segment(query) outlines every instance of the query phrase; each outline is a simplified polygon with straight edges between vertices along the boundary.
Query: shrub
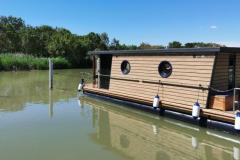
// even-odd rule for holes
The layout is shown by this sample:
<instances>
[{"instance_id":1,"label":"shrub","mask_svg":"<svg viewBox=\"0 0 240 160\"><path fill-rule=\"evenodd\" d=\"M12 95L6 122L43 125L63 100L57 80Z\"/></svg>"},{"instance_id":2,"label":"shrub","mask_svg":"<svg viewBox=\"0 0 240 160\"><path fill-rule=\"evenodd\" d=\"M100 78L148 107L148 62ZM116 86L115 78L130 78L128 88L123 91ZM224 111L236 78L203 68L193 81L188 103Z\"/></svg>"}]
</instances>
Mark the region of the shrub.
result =
<instances>
[{"instance_id":1,"label":"shrub","mask_svg":"<svg viewBox=\"0 0 240 160\"><path fill-rule=\"evenodd\" d=\"M7 53L5 54L0 54L0 70L7 70L5 71L14 70L29 70L33 69L44 70L48 69L48 58L35 57L30 55L18 54L13 54ZM54 68L59 69L63 69L71 67L71 63L66 59L62 57L55 57L57 58L53 58Z\"/></svg>"},{"instance_id":2,"label":"shrub","mask_svg":"<svg viewBox=\"0 0 240 160\"><path fill-rule=\"evenodd\" d=\"M53 58L53 64L55 65L53 65L55 69L70 68L71 66L70 62L66 59L62 57L55 57L57 58Z\"/></svg>"}]
</instances>

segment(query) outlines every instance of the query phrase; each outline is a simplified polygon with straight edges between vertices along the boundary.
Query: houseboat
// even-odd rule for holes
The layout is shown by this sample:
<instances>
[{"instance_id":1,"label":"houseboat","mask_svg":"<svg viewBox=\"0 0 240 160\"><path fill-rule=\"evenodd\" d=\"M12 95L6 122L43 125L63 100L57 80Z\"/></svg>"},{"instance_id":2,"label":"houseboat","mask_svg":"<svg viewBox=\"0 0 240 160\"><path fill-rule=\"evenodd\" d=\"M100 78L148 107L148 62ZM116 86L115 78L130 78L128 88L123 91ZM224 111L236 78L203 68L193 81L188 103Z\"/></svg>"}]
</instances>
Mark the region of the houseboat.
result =
<instances>
[{"instance_id":1,"label":"houseboat","mask_svg":"<svg viewBox=\"0 0 240 160\"><path fill-rule=\"evenodd\" d=\"M234 124L235 129L240 130L240 115L237 111L238 109L238 93L240 85L240 48L220 47L218 48L177 48L157 49L135 50L98 51L89 52L93 60L93 82L90 84L82 85L85 93L94 94L148 106L158 110L163 114L165 110L169 110L191 115L195 118L199 118L201 122L207 122L207 119Z\"/></svg>"}]
</instances>

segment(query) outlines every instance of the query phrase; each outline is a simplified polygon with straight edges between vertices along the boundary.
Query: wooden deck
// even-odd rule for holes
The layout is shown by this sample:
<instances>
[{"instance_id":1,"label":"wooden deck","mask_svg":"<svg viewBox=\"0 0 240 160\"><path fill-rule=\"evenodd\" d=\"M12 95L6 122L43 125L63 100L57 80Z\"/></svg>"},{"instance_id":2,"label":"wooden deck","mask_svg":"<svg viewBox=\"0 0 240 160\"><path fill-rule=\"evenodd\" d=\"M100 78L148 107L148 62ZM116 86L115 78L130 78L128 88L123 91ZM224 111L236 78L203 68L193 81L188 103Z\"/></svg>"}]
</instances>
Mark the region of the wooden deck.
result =
<instances>
[{"instance_id":1,"label":"wooden deck","mask_svg":"<svg viewBox=\"0 0 240 160\"><path fill-rule=\"evenodd\" d=\"M119 93L115 91L110 91L106 89L99 89L95 87L91 84L87 84L84 89L85 92L109 97L122 100L133 102L150 106L152 106L152 101L150 101L143 96L144 97L139 97L137 98L130 95L119 92ZM201 116L205 117L209 119L214 120L225 122L233 124L235 119L234 116L234 112L232 111L219 111L221 110L203 108L201 111ZM182 107L171 105L165 106L163 105L162 107L168 110L170 110L187 114L191 114L192 110L192 106L180 106Z\"/></svg>"}]
</instances>

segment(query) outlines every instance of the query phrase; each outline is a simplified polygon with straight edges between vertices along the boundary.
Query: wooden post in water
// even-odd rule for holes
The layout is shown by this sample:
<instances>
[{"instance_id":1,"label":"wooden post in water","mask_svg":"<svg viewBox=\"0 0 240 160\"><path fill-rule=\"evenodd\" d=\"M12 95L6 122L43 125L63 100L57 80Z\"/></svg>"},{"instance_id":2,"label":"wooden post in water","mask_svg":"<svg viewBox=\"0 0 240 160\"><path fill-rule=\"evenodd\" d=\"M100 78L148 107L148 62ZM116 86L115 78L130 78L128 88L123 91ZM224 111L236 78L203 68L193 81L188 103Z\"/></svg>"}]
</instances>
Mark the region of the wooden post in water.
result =
<instances>
[{"instance_id":1,"label":"wooden post in water","mask_svg":"<svg viewBox=\"0 0 240 160\"><path fill-rule=\"evenodd\" d=\"M49 89L53 89L53 64L51 59L49 57Z\"/></svg>"}]
</instances>

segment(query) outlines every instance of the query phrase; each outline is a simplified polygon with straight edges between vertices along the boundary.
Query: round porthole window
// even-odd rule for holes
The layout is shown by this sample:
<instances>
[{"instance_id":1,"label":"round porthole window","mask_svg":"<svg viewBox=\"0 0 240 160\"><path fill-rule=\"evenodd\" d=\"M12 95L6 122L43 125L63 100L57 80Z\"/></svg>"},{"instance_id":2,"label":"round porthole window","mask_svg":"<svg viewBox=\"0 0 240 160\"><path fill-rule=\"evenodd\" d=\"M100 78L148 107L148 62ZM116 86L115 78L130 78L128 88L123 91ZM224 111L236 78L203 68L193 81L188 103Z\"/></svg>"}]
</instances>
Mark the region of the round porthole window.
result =
<instances>
[{"instance_id":1,"label":"round porthole window","mask_svg":"<svg viewBox=\"0 0 240 160\"><path fill-rule=\"evenodd\" d=\"M128 74L129 73L131 68L130 63L126 60L124 60L121 64L121 70L124 75Z\"/></svg>"},{"instance_id":2,"label":"round porthole window","mask_svg":"<svg viewBox=\"0 0 240 160\"><path fill-rule=\"evenodd\" d=\"M167 61L162 61L159 65L158 69L159 73L162 78L167 78L171 75L172 71L172 65Z\"/></svg>"}]
</instances>

